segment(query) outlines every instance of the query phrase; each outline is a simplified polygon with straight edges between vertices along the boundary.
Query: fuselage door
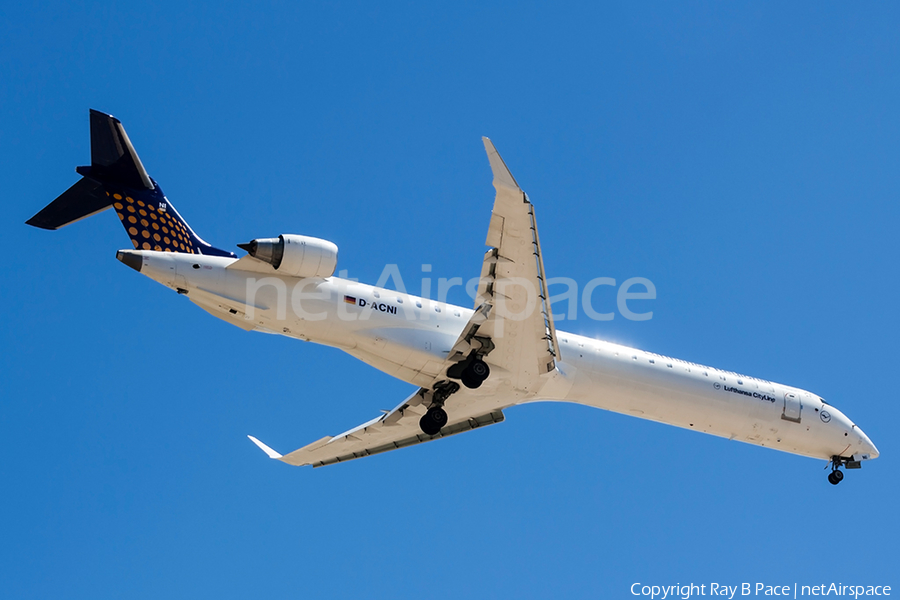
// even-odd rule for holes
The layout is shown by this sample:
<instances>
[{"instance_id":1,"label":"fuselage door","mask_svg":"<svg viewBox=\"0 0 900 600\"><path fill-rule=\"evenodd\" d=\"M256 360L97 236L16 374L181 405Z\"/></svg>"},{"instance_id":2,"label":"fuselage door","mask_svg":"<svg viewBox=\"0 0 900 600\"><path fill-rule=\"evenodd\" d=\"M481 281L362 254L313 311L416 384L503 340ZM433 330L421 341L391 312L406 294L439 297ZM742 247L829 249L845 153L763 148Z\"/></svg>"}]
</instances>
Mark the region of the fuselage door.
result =
<instances>
[{"instance_id":1,"label":"fuselage door","mask_svg":"<svg viewBox=\"0 0 900 600\"><path fill-rule=\"evenodd\" d=\"M787 392L784 397L784 407L782 417L782 419L799 423L801 419L802 404L800 395L793 392Z\"/></svg>"}]
</instances>

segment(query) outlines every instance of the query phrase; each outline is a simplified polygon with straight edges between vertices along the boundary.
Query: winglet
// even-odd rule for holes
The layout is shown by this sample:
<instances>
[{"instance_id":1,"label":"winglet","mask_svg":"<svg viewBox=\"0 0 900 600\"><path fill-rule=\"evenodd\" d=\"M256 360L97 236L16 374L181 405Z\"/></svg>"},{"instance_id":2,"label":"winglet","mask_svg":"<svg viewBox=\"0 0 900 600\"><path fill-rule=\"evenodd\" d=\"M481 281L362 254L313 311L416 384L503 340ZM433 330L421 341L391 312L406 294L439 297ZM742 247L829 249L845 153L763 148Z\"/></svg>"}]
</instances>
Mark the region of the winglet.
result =
<instances>
[{"instance_id":1,"label":"winglet","mask_svg":"<svg viewBox=\"0 0 900 600\"><path fill-rule=\"evenodd\" d=\"M253 436L249 435L248 434L248 438L269 456L269 458L276 459L282 458L282 455L278 453L269 447Z\"/></svg>"},{"instance_id":2,"label":"winglet","mask_svg":"<svg viewBox=\"0 0 900 600\"><path fill-rule=\"evenodd\" d=\"M501 185L516 190L520 190L519 186L503 160L489 138L485 137L482 138L489 161L493 173L495 186Z\"/></svg>"}]
</instances>

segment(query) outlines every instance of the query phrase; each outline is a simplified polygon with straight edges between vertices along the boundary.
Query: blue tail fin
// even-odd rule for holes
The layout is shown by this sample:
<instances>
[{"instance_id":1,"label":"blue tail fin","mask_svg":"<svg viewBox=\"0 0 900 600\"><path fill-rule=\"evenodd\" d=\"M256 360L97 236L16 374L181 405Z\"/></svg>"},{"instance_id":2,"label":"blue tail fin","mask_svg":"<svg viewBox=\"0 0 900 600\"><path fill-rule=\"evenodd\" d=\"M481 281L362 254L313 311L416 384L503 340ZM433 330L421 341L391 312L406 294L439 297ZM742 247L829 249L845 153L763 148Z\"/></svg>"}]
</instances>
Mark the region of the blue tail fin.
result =
<instances>
[{"instance_id":1,"label":"blue tail fin","mask_svg":"<svg viewBox=\"0 0 900 600\"><path fill-rule=\"evenodd\" d=\"M189 226L166 198L159 186L146 172L120 121L112 116L91 109L90 114L91 146L91 166L75 169L83 178L76 183L28 221L28 225L54 230L107 209L113 207L136 249L235 257L234 253L215 248L201 239Z\"/></svg>"}]
</instances>

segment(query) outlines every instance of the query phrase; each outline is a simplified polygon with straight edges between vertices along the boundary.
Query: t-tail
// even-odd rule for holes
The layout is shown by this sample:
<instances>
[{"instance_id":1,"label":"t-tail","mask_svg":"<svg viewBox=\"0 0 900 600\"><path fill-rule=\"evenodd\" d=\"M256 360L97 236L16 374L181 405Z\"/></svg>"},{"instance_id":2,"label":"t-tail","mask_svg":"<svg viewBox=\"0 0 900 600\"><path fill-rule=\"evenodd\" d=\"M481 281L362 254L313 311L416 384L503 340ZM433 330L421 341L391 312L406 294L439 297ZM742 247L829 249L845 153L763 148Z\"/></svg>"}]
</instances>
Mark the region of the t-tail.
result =
<instances>
[{"instance_id":1,"label":"t-tail","mask_svg":"<svg viewBox=\"0 0 900 600\"><path fill-rule=\"evenodd\" d=\"M91 165L75 168L82 178L25 223L42 229L55 230L113 207L136 249L235 257L234 253L215 248L201 239L178 213L165 196L157 183L149 176L132 145L120 121L113 116L90 109Z\"/></svg>"}]
</instances>

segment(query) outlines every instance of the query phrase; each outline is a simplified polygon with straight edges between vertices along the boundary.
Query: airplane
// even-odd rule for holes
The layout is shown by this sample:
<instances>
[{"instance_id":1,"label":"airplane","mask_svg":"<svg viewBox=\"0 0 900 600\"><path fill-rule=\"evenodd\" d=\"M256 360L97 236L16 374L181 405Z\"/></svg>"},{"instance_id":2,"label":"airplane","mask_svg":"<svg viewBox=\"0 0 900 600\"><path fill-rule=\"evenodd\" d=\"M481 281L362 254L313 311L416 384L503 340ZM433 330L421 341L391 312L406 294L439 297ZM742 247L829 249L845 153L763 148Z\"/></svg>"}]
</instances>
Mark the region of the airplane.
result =
<instances>
[{"instance_id":1,"label":"airplane","mask_svg":"<svg viewBox=\"0 0 900 600\"><path fill-rule=\"evenodd\" d=\"M841 468L855 469L880 454L866 434L842 412L811 391L556 330L550 303L534 207L488 138L483 138L496 194L487 230L486 250L472 309L335 277L339 248L330 241L292 233L237 244L245 256L211 246L197 235L147 173L120 121L109 114L90 110L91 165L75 168L82 178L26 222L35 227L54 230L113 207L134 246L115 255L125 265L184 296L211 315L247 331L270 333L334 347L392 376L414 385L416 390L393 409L336 436L326 436L283 456L253 436L247 436L269 457L291 465L324 466L418 444L502 422L508 407L540 401L577 403L794 454L826 460L830 463L829 483L836 485L844 478Z\"/></svg>"}]
</instances>

